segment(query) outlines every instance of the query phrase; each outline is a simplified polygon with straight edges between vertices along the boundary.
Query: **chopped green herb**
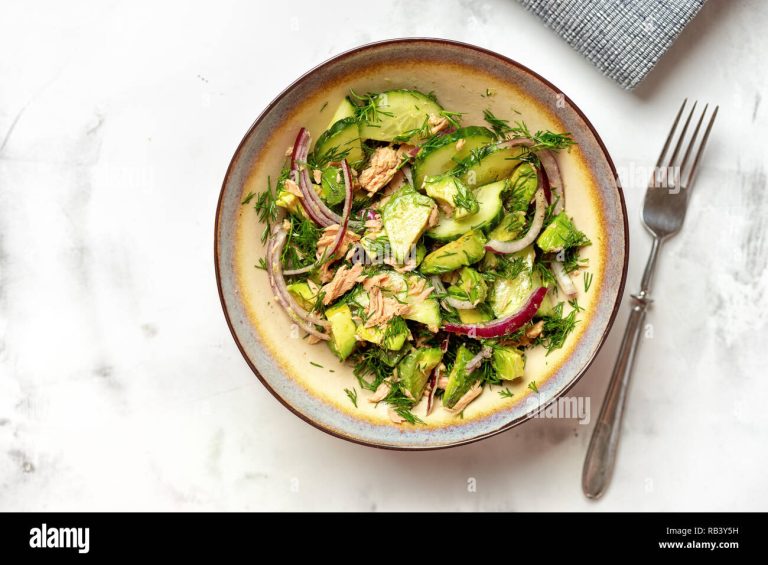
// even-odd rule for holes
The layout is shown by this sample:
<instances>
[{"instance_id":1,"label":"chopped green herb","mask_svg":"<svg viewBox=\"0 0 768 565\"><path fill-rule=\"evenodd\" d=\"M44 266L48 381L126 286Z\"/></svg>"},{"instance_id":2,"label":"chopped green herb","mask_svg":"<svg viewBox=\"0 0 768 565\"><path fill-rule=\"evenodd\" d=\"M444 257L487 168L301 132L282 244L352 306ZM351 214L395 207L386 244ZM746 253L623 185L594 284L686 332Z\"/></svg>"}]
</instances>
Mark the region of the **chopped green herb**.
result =
<instances>
[{"instance_id":1,"label":"chopped green herb","mask_svg":"<svg viewBox=\"0 0 768 565\"><path fill-rule=\"evenodd\" d=\"M539 390L537 384L535 380L533 380L528 383L528 388L538 394L539 392Z\"/></svg>"},{"instance_id":2,"label":"chopped green herb","mask_svg":"<svg viewBox=\"0 0 768 565\"><path fill-rule=\"evenodd\" d=\"M584 275L584 289L585 293L588 292L588 291L591 286L593 279L593 274L589 272L585 272Z\"/></svg>"},{"instance_id":3,"label":"chopped green herb","mask_svg":"<svg viewBox=\"0 0 768 565\"><path fill-rule=\"evenodd\" d=\"M498 138L504 138L507 134L511 132L513 128L509 124L508 120L501 119L495 116L490 109L485 109L483 112L484 119Z\"/></svg>"},{"instance_id":4,"label":"chopped green herb","mask_svg":"<svg viewBox=\"0 0 768 565\"><path fill-rule=\"evenodd\" d=\"M355 388L351 389L345 388L344 390L346 394L355 407L357 408L358 406L357 402L358 396L357 390Z\"/></svg>"},{"instance_id":5,"label":"chopped green herb","mask_svg":"<svg viewBox=\"0 0 768 565\"><path fill-rule=\"evenodd\" d=\"M321 368L325 368L322 365L312 361L310 361L310 364L316 367Z\"/></svg>"},{"instance_id":6,"label":"chopped green herb","mask_svg":"<svg viewBox=\"0 0 768 565\"><path fill-rule=\"evenodd\" d=\"M501 390L498 394L503 398L512 398L515 394L507 388L505 386L505 388Z\"/></svg>"},{"instance_id":7,"label":"chopped green herb","mask_svg":"<svg viewBox=\"0 0 768 565\"><path fill-rule=\"evenodd\" d=\"M256 195L255 193L251 191L246 197L242 200L241 205L245 205L249 203Z\"/></svg>"}]
</instances>

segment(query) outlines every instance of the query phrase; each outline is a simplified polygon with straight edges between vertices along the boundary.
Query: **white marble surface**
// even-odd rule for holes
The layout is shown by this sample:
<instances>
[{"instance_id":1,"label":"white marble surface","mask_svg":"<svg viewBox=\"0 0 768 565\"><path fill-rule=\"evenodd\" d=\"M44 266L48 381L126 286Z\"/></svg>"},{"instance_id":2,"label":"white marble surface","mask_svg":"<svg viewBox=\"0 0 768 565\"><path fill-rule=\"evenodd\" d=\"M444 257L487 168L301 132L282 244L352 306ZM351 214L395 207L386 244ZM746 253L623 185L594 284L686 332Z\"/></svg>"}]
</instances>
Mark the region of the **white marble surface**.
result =
<instances>
[{"instance_id":1,"label":"white marble surface","mask_svg":"<svg viewBox=\"0 0 768 565\"><path fill-rule=\"evenodd\" d=\"M264 509L325 510L765 510L767 506L768 428L766 361L768 294L767 196L763 133L768 125L766 37L768 6L761 1L711 1L645 83L633 94L619 89L512 0L397 1L363 13L358 2L210 3L207 7L155 2L4 2L0 11L0 356L0 510L241 510ZM668 244L656 283L656 304L649 317L654 337L642 340L614 482L604 500L594 503L582 498L580 472L590 430L570 420L534 421L505 434L471 446L433 453L392 453L349 444L326 435L297 419L268 394L241 359L221 314L213 273L212 244L214 211L220 183L231 154L251 121L289 81L327 57L364 42L399 36L438 36L473 42L528 64L562 88L591 118L620 168L629 171L652 163L679 101L687 95L719 103L721 112L684 233ZM626 304L604 350L572 394L591 396L595 413L601 401L626 315ZM633 239L628 288L636 287L650 241L638 223L643 187L631 182L625 189ZM476 492L467 491L469 478L476 479Z\"/></svg>"}]
</instances>

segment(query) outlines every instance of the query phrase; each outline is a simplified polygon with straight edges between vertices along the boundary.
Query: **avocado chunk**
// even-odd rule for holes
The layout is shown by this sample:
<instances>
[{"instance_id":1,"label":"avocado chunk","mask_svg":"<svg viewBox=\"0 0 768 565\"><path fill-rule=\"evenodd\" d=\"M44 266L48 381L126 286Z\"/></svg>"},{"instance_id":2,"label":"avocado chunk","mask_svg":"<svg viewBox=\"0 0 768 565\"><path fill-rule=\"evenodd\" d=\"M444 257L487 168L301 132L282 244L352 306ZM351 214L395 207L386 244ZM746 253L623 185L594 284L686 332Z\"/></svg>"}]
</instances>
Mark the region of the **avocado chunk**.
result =
<instances>
[{"instance_id":1,"label":"avocado chunk","mask_svg":"<svg viewBox=\"0 0 768 565\"><path fill-rule=\"evenodd\" d=\"M439 364L442 358L442 353L440 348L434 347L426 348L415 349L402 360L398 366L398 376L404 388L409 392L415 403L420 400L424 392L429 376L434 368Z\"/></svg>"},{"instance_id":2,"label":"avocado chunk","mask_svg":"<svg viewBox=\"0 0 768 565\"><path fill-rule=\"evenodd\" d=\"M357 341L355 337L356 331L356 326L352 318L351 310L347 304L341 304L326 310L325 314L331 325L331 339L329 345L332 350L342 362L350 355L355 348Z\"/></svg>"},{"instance_id":3,"label":"avocado chunk","mask_svg":"<svg viewBox=\"0 0 768 565\"><path fill-rule=\"evenodd\" d=\"M424 182L424 187L428 196L432 197L436 201L442 204L450 210L452 210L452 217L458 219L477 213L479 209L478 201L472 191L463 183L455 177L449 174L439 176L427 177Z\"/></svg>"},{"instance_id":4,"label":"avocado chunk","mask_svg":"<svg viewBox=\"0 0 768 565\"><path fill-rule=\"evenodd\" d=\"M521 211L516 211L506 214L501 221L489 234L489 239L493 239L499 241L511 241L519 238L525 225L525 213Z\"/></svg>"},{"instance_id":5,"label":"avocado chunk","mask_svg":"<svg viewBox=\"0 0 768 565\"><path fill-rule=\"evenodd\" d=\"M473 229L480 229L487 230L496 225L503 215L503 209L501 195L506 185L504 180L479 187L474 193L478 203L478 211L474 214L463 217L459 219L441 213L438 223L425 234L432 239L443 241L449 241Z\"/></svg>"},{"instance_id":6,"label":"avocado chunk","mask_svg":"<svg viewBox=\"0 0 768 565\"><path fill-rule=\"evenodd\" d=\"M471 265L481 260L485 254L485 248L486 238L480 230L473 230L466 233L457 239L439 248L426 256L420 267L421 272L425 274L440 274L452 271L462 267Z\"/></svg>"},{"instance_id":7,"label":"avocado chunk","mask_svg":"<svg viewBox=\"0 0 768 565\"><path fill-rule=\"evenodd\" d=\"M492 365L497 375L500 379L509 381L514 380L524 375L525 359L522 353L517 348L511 347L503 347L499 346L494 348L492 358Z\"/></svg>"},{"instance_id":8,"label":"avocado chunk","mask_svg":"<svg viewBox=\"0 0 768 565\"><path fill-rule=\"evenodd\" d=\"M466 366L470 360L474 359L474 354L463 345L457 351L456 358L450 373L444 394L442 398L444 407L451 408L459 401L480 378L479 372L475 370L471 373L467 373Z\"/></svg>"},{"instance_id":9,"label":"avocado chunk","mask_svg":"<svg viewBox=\"0 0 768 565\"><path fill-rule=\"evenodd\" d=\"M459 276L455 284L450 287L447 292L451 296L461 300L471 302L475 307L486 299L488 290L486 282L480 274L475 270L469 267L464 267L459 270Z\"/></svg>"},{"instance_id":10,"label":"avocado chunk","mask_svg":"<svg viewBox=\"0 0 768 565\"><path fill-rule=\"evenodd\" d=\"M402 264L412 257L416 258L417 253L416 244L426 227L430 217L436 206L435 202L429 197L419 193L411 185L405 185L391 197L382 210L382 221L389 240L392 257L396 263Z\"/></svg>"},{"instance_id":11,"label":"avocado chunk","mask_svg":"<svg viewBox=\"0 0 768 565\"><path fill-rule=\"evenodd\" d=\"M356 326L356 335L359 339L370 342L392 351L399 351L411 335L407 325L402 318L396 317L383 326L365 327L363 323Z\"/></svg>"},{"instance_id":12,"label":"avocado chunk","mask_svg":"<svg viewBox=\"0 0 768 565\"><path fill-rule=\"evenodd\" d=\"M523 212L527 211L530 203L538 187L538 176L535 168L531 163L524 162L514 170L507 182L508 188L504 191L508 196L507 202L510 210L515 211Z\"/></svg>"},{"instance_id":13,"label":"avocado chunk","mask_svg":"<svg viewBox=\"0 0 768 565\"><path fill-rule=\"evenodd\" d=\"M457 310L460 319L463 324L474 324L487 322L493 320L494 318L493 312L487 304L479 304L476 308L470 309L461 309Z\"/></svg>"},{"instance_id":14,"label":"avocado chunk","mask_svg":"<svg viewBox=\"0 0 768 565\"><path fill-rule=\"evenodd\" d=\"M564 211L554 217L548 226L542 232L539 236L536 242L539 248L546 253L557 252L574 247L578 247L591 244L589 240L583 233L576 229L571 220Z\"/></svg>"},{"instance_id":15,"label":"avocado chunk","mask_svg":"<svg viewBox=\"0 0 768 565\"><path fill-rule=\"evenodd\" d=\"M306 282L298 282L287 285L287 289L301 307L308 311L314 310L313 309L317 300L317 297Z\"/></svg>"}]
</instances>

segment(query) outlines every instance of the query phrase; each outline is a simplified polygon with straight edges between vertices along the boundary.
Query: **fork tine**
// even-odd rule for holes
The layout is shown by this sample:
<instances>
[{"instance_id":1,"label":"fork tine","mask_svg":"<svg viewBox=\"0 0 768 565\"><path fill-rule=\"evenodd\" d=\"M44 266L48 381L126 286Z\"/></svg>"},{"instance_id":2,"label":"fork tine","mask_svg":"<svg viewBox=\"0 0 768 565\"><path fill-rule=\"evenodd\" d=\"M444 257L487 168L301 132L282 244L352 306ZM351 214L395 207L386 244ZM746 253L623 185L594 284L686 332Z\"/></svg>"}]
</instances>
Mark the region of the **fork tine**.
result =
<instances>
[{"instance_id":1,"label":"fork tine","mask_svg":"<svg viewBox=\"0 0 768 565\"><path fill-rule=\"evenodd\" d=\"M679 121L684 109L687 103L687 97L683 102L678 112L658 159L656 165L657 171L661 166L671 141L673 137Z\"/></svg>"},{"instance_id":2,"label":"fork tine","mask_svg":"<svg viewBox=\"0 0 768 565\"><path fill-rule=\"evenodd\" d=\"M679 173L678 178L682 180L684 173L686 164L693 148L695 146L699 131L708 110L708 104L706 104L692 134L683 158L679 166Z\"/></svg>"},{"instance_id":3,"label":"fork tine","mask_svg":"<svg viewBox=\"0 0 768 565\"><path fill-rule=\"evenodd\" d=\"M667 152L675 134L678 124L688 100L689 99L685 98L678 112L656 163L656 165L652 173L649 185L651 187L663 187L666 183L666 174L662 174L661 168Z\"/></svg>"},{"instance_id":4,"label":"fork tine","mask_svg":"<svg viewBox=\"0 0 768 565\"><path fill-rule=\"evenodd\" d=\"M712 115L709 121L700 145L695 157L689 174L686 182L683 186L690 189L694 181L700 159L702 155L719 109L719 106L716 106Z\"/></svg>"},{"instance_id":5,"label":"fork tine","mask_svg":"<svg viewBox=\"0 0 768 565\"><path fill-rule=\"evenodd\" d=\"M675 161L677 157L683 142L686 133L689 126L697 105L697 101L695 101L689 113L674 149L673 153L668 162L668 166L670 167L674 166Z\"/></svg>"}]
</instances>

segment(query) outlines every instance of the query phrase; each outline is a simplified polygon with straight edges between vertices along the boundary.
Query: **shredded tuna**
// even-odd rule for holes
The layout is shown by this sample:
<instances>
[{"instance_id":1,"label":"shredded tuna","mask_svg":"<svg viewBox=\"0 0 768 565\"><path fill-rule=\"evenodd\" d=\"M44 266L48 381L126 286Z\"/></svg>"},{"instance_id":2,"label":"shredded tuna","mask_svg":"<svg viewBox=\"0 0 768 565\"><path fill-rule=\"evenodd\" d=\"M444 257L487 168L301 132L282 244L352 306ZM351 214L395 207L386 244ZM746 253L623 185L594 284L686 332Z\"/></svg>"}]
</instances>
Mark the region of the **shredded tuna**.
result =
<instances>
[{"instance_id":1,"label":"shredded tuna","mask_svg":"<svg viewBox=\"0 0 768 565\"><path fill-rule=\"evenodd\" d=\"M293 153L293 145L289 145L284 154L287 157L291 156Z\"/></svg>"},{"instance_id":2,"label":"shredded tuna","mask_svg":"<svg viewBox=\"0 0 768 565\"><path fill-rule=\"evenodd\" d=\"M323 229L323 233L318 240L316 250L316 257L319 259L323 258L333 244L340 227L337 223ZM336 258L344 256L351 244L360 240L360 236L351 231L347 230L345 234L338 250L334 256Z\"/></svg>"},{"instance_id":3,"label":"shredded tuna","mask_svg":"<svg viewBox=\"0 0 768 565\"><path fill-rule=\"evenodd\" d=\"M402 423L406 421L403 417L398 414L393 407L389 406L388 411L388 415L391 421L398 424Z\"/></svg>"},{"instance_id":4,"label":"shredded tuna","mask_svg":"<svg viewBox=\"0 0 768 565\"><path fill-rule=\"evenodd\" d=\"M316 184L321 184L322 180L322 173L323 172L318 169L314 169L313 172L313 178Z\"/></svg>"},{"instance_id":5,"label":"shredded tuna","mask_svg":"<svg viewBox=\"0 0 768 565\"><path fill-rule=\"evenodd\" d=\"M324 292L323 303L325 305L329 304L353 288L355 284L363 279L362 272L363 268L361 264L355 264L350 267L343 265L337 270L332 280L327 284L322 287L322 292Z\"/></svg>"},{"instance_id":6,"label":"shredded tuna","mask_svg":"<svg viewBox=\"0 0 768 565\"><path fill-rule=\"evenodd\" d=\"M412 297L411 304L417 304L422 302L427 299L434 290L432 286L427 287L426 279L416 276L412 276L409 281L410 286L409 288L408 295Z\"/></svg>"},{"instance_id":7,"label":"shredded tuna","mask_svg":"<svg viewBox=\"0 0 768 565\"><path fill-rule=\"evenodd\" d=\"M309 345L313 345L321 342L322 340L314 335L308 334L306 340Z\"/></svg>"},{"instance_id":8,"label":"shredded tuna","mask_svg":"<svg viewBox=\"0 0 768 565\"><path fill-rule=\"evenodd\" d=\"M374 393L370 396L368 400L373 403L377 403L383 400L389 393L391 387L389 382L387 380L383 380L379 385Z\"/></svg>"},{"instance_id":9,"label":"shredded tuna","mask_svg":"<svg viewBox=\"0 0 768 565\"><path fill-rule=\"evenodd\" d=\"M374 219L367 220L365 223L365 228L373 232L378 232L382 231L383 227L382 220L380 215L376 215Z\"/></svg>"},{"instance_id":10,"label":"shredded tuna","mask_svg":"<svg viewBox=\"0 0 768 565\"><path fill-rule=\"evenodd\" d=\"M389 275L386 273L382 273L366 278L363 282L363 286L366 291L370 292L372 288L377 287L381 288L383 284L389 280Z\"/></svg>"},{"instance_id":11,"label":"shredded tuna","mask_svg":"<svg viewBox=\"0 0 768 565\"><path fill-rule=\"evenodd\" d=\"M290 179L286 179L284 182L283 187L285 191L299 198L303 198L303 194L301 192L298 186L294 181Z\"/></svg>"},{"instance_id":12,"label":"shredded tuna","mask_svg":"<svg viewBox=\"0 0 768 565\"><path fill-rule=\"evenodd\" d=\"M359 177L360 184L371 196L381 188L391 181L397 171L400 160L396 151L389 147L380 147L375 150L371 157L367 168L362 171Z\"/></svg>"},{"instance_id":13,"label":"shredded tuna","mask_svg":"<svg viewBox=\"0 0 768 565\"><path fill-rule=\"evenodd\" d=\"M401 303L393 297L383 295L379 286L372 286L369 291L369 303L366 312L366 320L365 327L372 327L382 325L396 316L404 315L410 311L410 305Z\"/></svg>"},{"instance_id":14,"label":"shredded tuna","mask_svg":"<svg viewBox=\"0 0 768 565\"><path fill-rule=\"evenodd\" d=\"M464 394L452 408L445 408L451 412L459 413L463 410L482 393L482 384L479 382L477 382Z\"/></svg>"},{"instance_id":15,"label":"shredded tuna","mask_svg":"<svg viewBox=\"0 0 768 565\"><path fill-rule=\"evenodd\" d=\"M466 142L466 141L463 137L456 142L455 148L457 152L462 150Z\"/></svg>"},{"instance_id":16,"label":"shredded tuna","mask_svg":"<svg viewBox=\"0 0 768 565\"><path fill-rule=\"evenodd\" d=\"M542 320L535 324L525 332L525 336L531 340L535 339L542 333L544 326L544 321Z\"/></svg>"},{"instance_id":17,"label":"shredded tuna","mask_svg":"<svg viewBox=\"0 0 768 565\"><path fill-rule=\"evenodd\" d=\"M427 228L435 227L434 226L438 224L439 218L439 214L438 209L437 207L433 207L432 211L429 218L428 217Z\"/></svg>"},{"instance_id":18,"label":"shredded tuna","mask_svg":"<svg viewBox=\"0 0 768 565\"><path fill-rule=\"evenodd\" d=\"M429 114L428 124L430 127L430 134L434 135L439 132L446 128L450 123L446 117L434 114Z\"/></svg>"}]
</instances>

